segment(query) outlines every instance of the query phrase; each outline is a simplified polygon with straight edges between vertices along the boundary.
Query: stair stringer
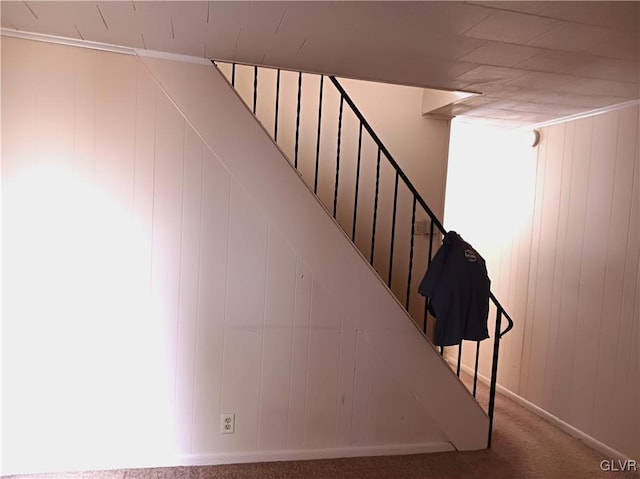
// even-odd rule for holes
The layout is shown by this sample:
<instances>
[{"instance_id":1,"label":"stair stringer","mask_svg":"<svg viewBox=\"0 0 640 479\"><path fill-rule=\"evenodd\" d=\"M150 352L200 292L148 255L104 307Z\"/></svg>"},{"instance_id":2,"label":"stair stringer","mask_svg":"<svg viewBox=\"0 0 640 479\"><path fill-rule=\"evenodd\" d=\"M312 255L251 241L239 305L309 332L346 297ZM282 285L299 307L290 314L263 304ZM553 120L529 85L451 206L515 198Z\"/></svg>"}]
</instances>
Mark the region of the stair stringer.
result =
<instances>
[{"instance_id":1,"label":"stair stringer","mask_svg":"<svg viewBox=\"0 0 640 479\"><path fill-rule=\"evenodd\" d=\"M244 188L273 227L277 229L309 268L357 331L365 337L378 364L395 377L399 385L413 397L457 450L475 450L486 448L489 418L438 353L415 326L404 309L308 187L219 71L211 66L142 56L141 60L168 97L238 183Z\"/></svg>"}]
</instances>

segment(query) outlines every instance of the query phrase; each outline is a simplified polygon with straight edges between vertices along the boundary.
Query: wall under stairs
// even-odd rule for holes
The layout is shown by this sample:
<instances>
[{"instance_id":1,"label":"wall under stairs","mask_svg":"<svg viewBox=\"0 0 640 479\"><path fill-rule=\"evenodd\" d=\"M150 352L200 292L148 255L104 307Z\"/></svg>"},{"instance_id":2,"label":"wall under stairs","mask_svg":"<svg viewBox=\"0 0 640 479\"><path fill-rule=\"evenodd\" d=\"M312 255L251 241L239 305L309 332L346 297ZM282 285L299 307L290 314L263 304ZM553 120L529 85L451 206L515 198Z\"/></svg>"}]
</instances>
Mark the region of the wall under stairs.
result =
<instances>
[{"instance_id":1,"label":"wall under stairs","mask_svg":"<svg viewBox=\"0 0 640 479\"><path fill-rule=\"evenodd\" d=\"M486 447L488 417L414 325L393 296L297 174L214 66L2 37L3 358L2 473L198 464L477 449ZM222 412L235 412L235 434L219 434Z\"/></svg>"}]
</instances>

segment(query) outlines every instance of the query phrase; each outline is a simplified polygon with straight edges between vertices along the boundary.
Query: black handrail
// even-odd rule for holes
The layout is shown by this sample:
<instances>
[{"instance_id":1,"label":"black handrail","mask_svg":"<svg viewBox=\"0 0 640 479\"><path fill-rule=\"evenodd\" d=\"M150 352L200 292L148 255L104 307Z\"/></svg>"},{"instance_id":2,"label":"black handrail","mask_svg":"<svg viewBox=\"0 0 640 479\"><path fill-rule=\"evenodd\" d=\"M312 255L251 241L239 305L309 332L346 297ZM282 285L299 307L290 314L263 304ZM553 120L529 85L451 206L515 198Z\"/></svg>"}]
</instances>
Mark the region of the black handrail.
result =
<instances>
[{"instance_id":1,"label":"black handrail","mask_svg":"<svg viewBox=\"0 0 640 479\"><path fill-rule=\"evenodd\" d=\"M404 183L428 215L433 225L435 225L443 235L446 235L447 231L430 208L387 149L368 122L344 89L334 76L329 76L329 78L336 87L342 96L375 142L386 157ZM513 322L493 293L490 292L490 298L497 308L502 311L509 324L505 331L500 333L500 338L513 328Z\"/></svg>"},{"instance_id":2,"label":"black handrail","mask_svg":"<svg viewBox=\"0 0 640 479\"><path fill-rule=\"evenodd\" d=\"M393 279L394 253L398 199L398 193L400 180L412 195L411 234L405 308L409 312L414 250L414 235L416 231L416 206L420 205L429 218L429 243L427 261L427 268L431 261L434 251L433 243L435 228L444 236L448 232L414 186L342 86L334 76L327 76L340 94L339 114L337 126L337 140L335 162L335 177L332 208L333 217L337 220L338 193L340 181L340 168L342 144L343 111L346 102L359 123L354 205L351 228L351 240L355 242L362 149L362 133L365 129L377 147L375 185L369 262L373 266L377 228L381 173L381 157L385 156L388 162L393 167L395 176L391 229L390 250L386 283L390 289ZM500 339L513 328L514 322L491 291L488 296L496 309L496 317L488 410L488 415L490 420L487 447L491 446L495 400ZM321 131L323 100L323 83L325 75L320 75L317 133L315 149L315 172L313 180L313 191L318 195L318 186L321 140ZM299 145L301 120L302 72L298 72L295 132L295 141L293 165L298 169L299 157ZM274 140L278 142L278 123L280 92L280 69L277 69L277 79L275 96L275 111ZM478 375L480 342L476 341L476 345L472 395L476 397ZM256 114L258 89L258 67L253 66L253 98L252 111ZM429 305L429 298L425 299L422 321L423 331L426 336ZM462 358L462 340L458 346L456 373L460 377ZM231 83L235 88L236 78L236 64L232 63ZM507 327L501 331L502 317L507 320ZM440 346L440 354L444 355L444 349Z\"/></svg>"}]
</instances>

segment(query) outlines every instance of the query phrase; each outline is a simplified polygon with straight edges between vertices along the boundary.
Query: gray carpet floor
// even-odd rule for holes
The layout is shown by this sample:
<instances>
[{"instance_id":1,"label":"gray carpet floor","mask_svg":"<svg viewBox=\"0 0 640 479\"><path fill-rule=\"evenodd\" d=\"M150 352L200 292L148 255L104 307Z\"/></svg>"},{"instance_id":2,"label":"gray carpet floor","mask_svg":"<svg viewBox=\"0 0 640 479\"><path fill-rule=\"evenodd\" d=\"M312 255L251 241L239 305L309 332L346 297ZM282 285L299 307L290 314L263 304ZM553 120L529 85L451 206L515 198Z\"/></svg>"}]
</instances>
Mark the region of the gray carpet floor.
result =
<instances>
[{"instance_id":1,"label":"gray carpet floor","mask_svg":"<svg viewBox=\"0 0 640 479\"><path fill-rule=\"evenodd\" d=\"M600 465L602 460L610 459L530 412L504 396L497 394L492 449L469 452L455 452L394 456L244 464L213 466L118 470L23 476L7 476L12 478L57 479L183 479L281 479L298 478L321 479L456 479L460 478L497 479L566 479L579 478L640 479L640 472L602 472ZM488 388L481 386L478 392L479 401L486 404Z\"/></svg>"}]
</instances>

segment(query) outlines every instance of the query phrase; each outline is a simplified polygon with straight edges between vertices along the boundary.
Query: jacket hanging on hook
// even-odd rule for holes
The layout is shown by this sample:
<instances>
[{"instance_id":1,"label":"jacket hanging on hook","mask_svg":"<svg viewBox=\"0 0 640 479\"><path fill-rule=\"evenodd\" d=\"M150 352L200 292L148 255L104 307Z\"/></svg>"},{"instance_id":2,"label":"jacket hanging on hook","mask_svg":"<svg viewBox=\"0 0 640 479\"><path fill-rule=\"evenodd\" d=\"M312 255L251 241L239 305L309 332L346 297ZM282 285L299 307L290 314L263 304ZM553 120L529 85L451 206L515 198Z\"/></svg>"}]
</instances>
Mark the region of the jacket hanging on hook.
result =
<instances>
[{"instance_id":1,"label":"jacket hanging on hook","mask_svg":"<svg viewBox=\"0 0 640 479\"><path fill-rule=\"evenodd\" d=\"M463 339L477 341L488 339L487 321L489 306L490 280L488 276L485 261L472 246L467 243L453 230L445 235L442 245L433 258L418 289L419 293L429 299L429 312L436 318L434 342L439 346L458 345Z\"/></svg>"}]
</instances>

